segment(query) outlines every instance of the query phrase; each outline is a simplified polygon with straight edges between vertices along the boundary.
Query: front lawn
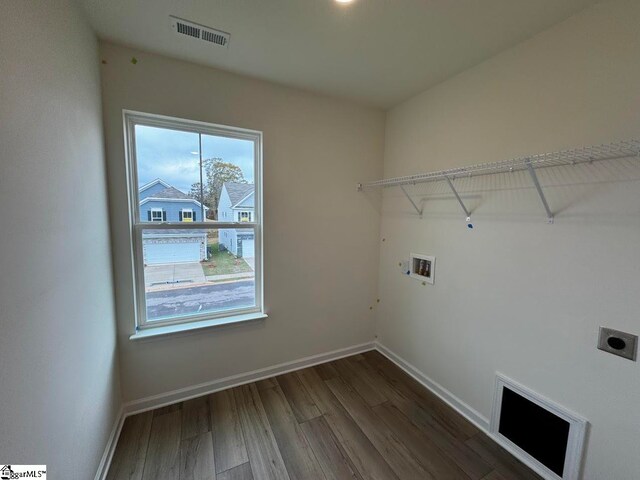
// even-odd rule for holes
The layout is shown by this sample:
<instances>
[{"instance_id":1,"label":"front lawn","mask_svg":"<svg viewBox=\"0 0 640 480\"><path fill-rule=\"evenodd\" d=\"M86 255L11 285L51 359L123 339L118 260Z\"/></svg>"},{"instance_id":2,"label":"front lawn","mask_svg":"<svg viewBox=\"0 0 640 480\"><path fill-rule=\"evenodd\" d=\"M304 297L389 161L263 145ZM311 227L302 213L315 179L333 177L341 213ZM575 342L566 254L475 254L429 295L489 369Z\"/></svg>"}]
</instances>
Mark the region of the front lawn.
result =
<instances>
[{"instance_id":1,"label":"front lawn","mask_svg":"<svg viewBox=\"0 0 640 480\"><path fill-rule=\"evenodd\" d=\"M208 246L209 259L201 263L204 271L205 276L222 275L253 272L248 264L241 258L236 258L234 255L227 251L220 251L217 239L210 239Z\"/></svg>"}]
</instances>

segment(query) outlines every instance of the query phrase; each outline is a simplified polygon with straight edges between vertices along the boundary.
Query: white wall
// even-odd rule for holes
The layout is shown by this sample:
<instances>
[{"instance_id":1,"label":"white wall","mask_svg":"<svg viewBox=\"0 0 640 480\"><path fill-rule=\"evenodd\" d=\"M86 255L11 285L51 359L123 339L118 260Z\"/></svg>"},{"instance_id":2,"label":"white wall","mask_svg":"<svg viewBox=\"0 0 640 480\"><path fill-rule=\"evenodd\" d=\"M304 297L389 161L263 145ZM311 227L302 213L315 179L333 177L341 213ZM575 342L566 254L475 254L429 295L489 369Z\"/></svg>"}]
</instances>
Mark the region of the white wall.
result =
<instances>
[{"instance_id":1,"label":"white wall","mask_svg":"<svg viewBox=\"0 0 640 480\"><path fill-rule=\"evenodd\" d=\"M546 225L543 209L525 173L457 181L474 213L476 228L468 231L457 203L444 185L417 188L418 193L427 194L423 220L410 215L411 207L398 191L386 191L383 207L380 288L381 301L377 329L381 342L483 415L489 418L495 371L499 371L588 418L591 425L584 479L632 480L640 477L638 442L640 438L640 365L595 349L599 324L640 334L640 264L637 257L640 240L640 165L637 160L541 172L552 208L558 212L555 225ZM640 1L606 1L412 99L388 112L385 149L385 177L395 176L631 138L640 138ZM398 263L413 251L437 256L435 286L427 286L401 275Z\"/></svg>"},{"instance_id":2,"label":"white wall","mask_svg":"<svg viewBox=\"0 0 640 480\"><path fill-rule=\"evenodd\" d=\"M363 177L382 175L384 112L176 60L105 43L102 47L102 80L115 265L117 306L124 397L132 400L307 356L373 340L374 312L369 309L376 299L378 262L379 199L357 193L355 186ZM264 239L265 303L269 318L262 322L221 329L202 330L190 335L172 336L136 343L128 339L134 331L134 313L130 239L128 227L122 118L122 108L264 131ZM343 232L337 243L335 232ZM138 61L135 65L130 61L134 55Z\"/></svg>"},{"instance_id":3,"label":"white wall","mask_svg":"<svg viewBox=\"0 0 640 480\"><path fill-rule=\"evenodd\" d=\"M94 476L120 406L102 129L98 46L94 35L70 0L39 1L4 0L0 4L0 236L0 455L5 463L47 464L50 478L90 479Z\"/></svg>"}]
</instances>

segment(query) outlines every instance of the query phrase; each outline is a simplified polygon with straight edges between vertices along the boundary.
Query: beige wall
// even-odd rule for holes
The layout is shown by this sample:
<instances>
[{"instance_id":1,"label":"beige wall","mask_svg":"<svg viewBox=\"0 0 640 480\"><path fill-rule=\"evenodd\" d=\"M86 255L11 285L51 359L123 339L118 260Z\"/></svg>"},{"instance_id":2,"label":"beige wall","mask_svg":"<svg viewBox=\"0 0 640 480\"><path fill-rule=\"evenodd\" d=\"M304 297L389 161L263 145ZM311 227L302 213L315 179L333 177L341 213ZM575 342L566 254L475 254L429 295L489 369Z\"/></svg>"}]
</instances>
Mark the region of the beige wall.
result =
<instances>
[{"instance_id":1,"label":"beige wall","mask_svg":"<svg viewBox=\"0 0 640 480\"><path fill-rule=\"evenodd\" d=\"M97 40L71 0L48 1L2 0L0 7L0 235L0 456L3 462L19 464L47 464L50 478L93 479L120 406L107 205L100 94L99 60Z\"/></svg>"},{"instance_id":2,"label":"beige wall","mask_svg":"<svg viewBox=\"0 0 640 480\"><path fill-rule=\"evenodd\" d=\"M417 193L427 195L423 220L410 215L411 207L398 191L386 191L383 207L380 288L381 300L377 330L381 342L486 417L490 415L494 375L497 370L580 414L591 422L584 479L638 479L640 426L640 365L596 350L598 326L602 324L640 334L640 274L638 247L640 243L640 164L635 160L541 172L552 207L557 213L555 226L546 225L543 210L526 174L520 173L457 181L474 213L476 229L468 231L457 203L443 185L417 188ZM635 1L604 2L410 100L388 112L386 129L385 176L389 177L629 138L640 138L640 3ZM425 286L401 274L397 264L413 251L437 256L435 286Z\"/></svg>"},{"instance_id":3,"label":"beige wall","mask_svg":"<svg viewBox=\"0 0 640 480\"><path fill-rule=\"evenodd\" d=\"M130 401L303 357L373 340L374 313L368 308L375 302L377 286L379 200L358 194L354 185L364 177L382 175L384 116L382 112L177 60L102 43L102 78L116 281L117 306L124 396ZM189 335L171 336L135 343L128 339L134 331L133 290L127 212L122 117L123 108L264 131L264 237L265 301L269 319L236 327L202 330ZM132 55L138 59L136 66L130 62Z\"/></svg>"}]
</instances>

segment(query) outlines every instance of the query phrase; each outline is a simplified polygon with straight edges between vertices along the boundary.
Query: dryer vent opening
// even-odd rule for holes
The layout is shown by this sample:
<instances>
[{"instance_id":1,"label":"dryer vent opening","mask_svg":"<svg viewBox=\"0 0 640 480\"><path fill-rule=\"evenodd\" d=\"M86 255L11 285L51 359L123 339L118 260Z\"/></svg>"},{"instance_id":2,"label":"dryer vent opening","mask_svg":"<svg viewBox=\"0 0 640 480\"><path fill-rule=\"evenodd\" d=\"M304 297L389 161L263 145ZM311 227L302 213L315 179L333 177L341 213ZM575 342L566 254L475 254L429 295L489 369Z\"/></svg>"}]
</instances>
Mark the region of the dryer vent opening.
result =
<instances>
[{"instance_id":1,"label":"dryer vent opening","mask_svg":"<svg viewBox=\"0 0 640 480\"><path fill-rule=\"evenodd\" d=\"M545 478L557 480L576 480L579 476L580 463L586 427L586 420L530 390L500 375L498 379L491 428L497 441L511 451L525 463L532 467Z\"/></svg>"},{"instance_id":2,"label":"dryer vent opening","mask_svg":"<svg viewBox=\"0 0 640 480\"><path fill-rule=\"evenodd\" d=\"M566 456L570 425L567 421L522 396L508 388L504 386L503 391L501 412L498 432L562 478Z\"/></svg>"}]
</instances>

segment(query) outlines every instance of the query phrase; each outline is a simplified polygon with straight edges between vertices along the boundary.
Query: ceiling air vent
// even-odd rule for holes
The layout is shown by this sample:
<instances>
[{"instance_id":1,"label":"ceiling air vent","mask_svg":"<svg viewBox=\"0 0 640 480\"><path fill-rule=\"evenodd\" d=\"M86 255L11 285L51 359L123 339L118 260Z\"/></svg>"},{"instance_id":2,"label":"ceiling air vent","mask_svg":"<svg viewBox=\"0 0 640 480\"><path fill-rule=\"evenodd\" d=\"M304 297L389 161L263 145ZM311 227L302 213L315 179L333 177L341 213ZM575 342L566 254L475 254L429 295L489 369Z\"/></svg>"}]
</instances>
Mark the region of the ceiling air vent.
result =
<instances>
[{"instance_id":1,"label":"ceiling air vent","mask_svg":"<svg viewBox=\"0 0 640 480\"><path fill-rule=\"evenodd\" d=\"M224 47L228 47L230 38L230 34L225 32L208 27L176 17L170 15L170 21L171 27L178 35L190 37L196 39Z\"/></svg>"}]
</instances>

